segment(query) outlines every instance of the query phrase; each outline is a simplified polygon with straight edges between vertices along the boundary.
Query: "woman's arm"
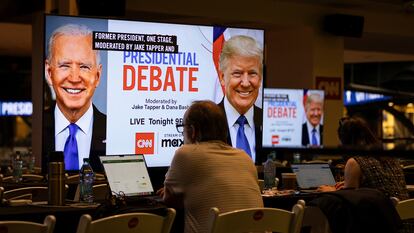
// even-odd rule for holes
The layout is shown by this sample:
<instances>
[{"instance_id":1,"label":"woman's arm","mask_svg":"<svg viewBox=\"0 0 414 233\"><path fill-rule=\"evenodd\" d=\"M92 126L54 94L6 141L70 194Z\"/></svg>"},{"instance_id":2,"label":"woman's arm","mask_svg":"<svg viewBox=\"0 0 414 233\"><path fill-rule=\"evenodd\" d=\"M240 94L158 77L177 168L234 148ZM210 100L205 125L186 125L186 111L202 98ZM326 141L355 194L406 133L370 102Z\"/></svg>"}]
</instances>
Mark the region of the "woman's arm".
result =
<instances>
[{"instance_id":1,"label":"woman's arm","mask_svg":"<svg viewBox=\"0 0 414 233\"><path fill-rule=\"evenodd\" d=\"M178 194L173 192L168 186L164 186L163 191L163 199L166 204L171 207L178 208L183 208L184 204L183 203L183 194L181 193Z\"/></svg>"},{"instance_id":2,"label":"woman's arm","mask_svg":"<svg viewBox=\"0 0 414 233\"><path fill-rule=\"evenodd\" d=\"M344 175L344 188L359 188L360 186L360 182L362 175L362 173L360 167L358 163L354 158L349 158L345 166Z\"/></svg>"}]
</instances>

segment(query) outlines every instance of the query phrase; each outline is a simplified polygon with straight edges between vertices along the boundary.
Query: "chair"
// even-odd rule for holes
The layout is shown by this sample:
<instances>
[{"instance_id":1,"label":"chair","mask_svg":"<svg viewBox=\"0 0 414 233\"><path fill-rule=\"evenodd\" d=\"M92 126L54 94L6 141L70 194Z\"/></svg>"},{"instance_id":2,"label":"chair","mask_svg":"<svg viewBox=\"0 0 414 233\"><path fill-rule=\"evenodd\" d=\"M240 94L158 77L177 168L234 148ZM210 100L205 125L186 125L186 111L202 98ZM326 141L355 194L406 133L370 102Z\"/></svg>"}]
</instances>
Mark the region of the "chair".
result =
<instances>
[{"instance_id":1,"label":"chair","mask_svg":"<svg viewBox=\"0 0 414 233\"><path fill-rule=\"evenodd\" d=\"M414 164L410 164L410 165L403 166L403 169L414 169Z\"/></svg>"},{"instance_id":2,"label":"chair","mask_svg":"<svg viewBox=\"0 0 414 233\"><path fill-rule=\"evenodd\" d=\"M391 200L395 206L396 209L403 223L402 227L401 227L399 232L413 232L414 228L414 221L413 223L414 215L414 199L409 199L401 201L399 201L399 199L395 197L391 197Z\"/></svg>"},{"instance_id":3,"label":"chair","mask_svg":"<svg viewBox=\"0 0 414 233\"><path fill-rule=\"evenodd\" d=\"M301 162L306 163L326 163L331 164L332 162L332 160L324 160L316 159L314 160L304 160Z\"/></svg>"},{"instance_id":4,"label":"chair","mask_svg":"<svg viewBox=\"0 0 414 233\"><path fill-rule=\"evenodd\" d=\"M297 204L302 205L305 209L306 203L306 201L302 199L299 199L297 202Z\"/></svg>"},{"instance_id":5,"label":"chair","mask_svg":"<svg viewBox=\"0 0 414 233\"><path fill-rule=\"evenodd\" d=\"M4 187L1 187L0 185L0 206L4 206L2 205L7 202L6 201L3 197L4 195Z\"/></svg>"},{"instance_id":6,"label":"chair","mask_svg":"<svg viewBox=\"0 0 414 233\"><path fill-rule=\"evenodd\" d=\"M391 199L393 202L399 215L402 220L413 219L414 219L414 199L409 199L401 201L398 200L398 198L392 197Z\"/></svg>"},{"instance_id":7,"label":"chair","mask_svg":"<svg viewBox=\"0 0 414 233\"><path fill-rule=\"evenodd\" d=\"M107 199L109 193L109 189L108 184L104 183L105 184L101 184L93 185L93 193L95 201L103 201Z\"/></svg>"},{"instance_id":8,"label":"chair","mask_svg":"<svg viewBox=\"0 0 414 233\"><path fill-rule=\"evenodd\" d=\"M209 224L209 233L234 233L266 231L284 233L300 233L304 212L304 206L301 204L295 204L291 211L274 208L250 208L221 213L218 208L214 207L210 209Z\"/></svg>"},{"instance_id":9,"label":"chair","mask_svg":"<svg viewBox=\"0 0 414 233\"><path fill-rule=\"evenodd\" d=\"M93 190L94 200L100 202L98 201L102 201L106 200L109 195L109 189L108 184L104 183L105 184L100 184L94 185L92 186ZM80 185L78 184L76 189L73 201L78 202L80 201Z\"/></svg>"},{"instance_id":10,"label":"chair","mask_svg":"<svg viewBox=\"0 0 414 233\"><path fill-rule=\"evenodd\" d=\"M302 229L306 229L305 232L314 233L331 233L330 226L329 228L329 223L325 215L320 209L319 207L313 206L307 206L304 212L304 214L302 224ZM297 201L297 204L302 205L305 209L306 203L303 199L302 199L301 199Z\"/></svg>"},{"instance_id":11,"label":"chair","mask_svg":"<svg viewBox=\"0 0 414 233\"><path fill-rule=\"evenodd\" d=\"M154 214L148 213L130 213L115 215L93 221L91 216L87 214L82 215L78 224L77 233L89 233L112 232L123 233L130 232L153 233L166 233L170 232L176 213L175 209L171 208L167 208L167 216L162 216Z\"/></svg>"},{"instance_id":12,"label":"chair","mask_svg":"<svg viewBox=\"0 0 414 233\"><path fill-rule=\"evenodd\" d=\"M51 215L49 215L45 217L43 224L33 222L25 221L0 221L0 232L15 233L25 232L36 233L53 233L55 226L56 220L55 216Z\"/></svg>"},{"instance_id":13,"label":"chair","mask_svg":"<svg viewBox=\"0 0 414 233\"><path fill-rule=\"evenodd\" d=\"M69 184L75 184L79 183L79 174L77 174L71 175L65 174L66 178L66 183ZM95 180L98 181L104 181L106 179L104 174L100 173L95 173Z\"/></svg>"},{"instance_id":14,"label":"chair","mask_svg":"<svg viewBox=\"0 0 414 233\"><path fill-rule=\"evenodd\" d=\"M46 178L42 175L32 174L22 174L22 180L25 181L39 181L39 182L44 180ZM3 177L2 180L4 182L9 182L13 181L13 176L6 176L8 177Z\"/></svg>"},{"instance_id":15,"label":"chair","mask_svg":"<svg viewBox=\"0 0 414 233\"><path fill-rule=\"evenodd\" d=\"M42 170L41 171L41 167L36 167L36 165L33 169L33 173L36 174L40 174Z\"/></svg>"},{"instance_id":16,"label":"chair","mask_svg":"<svg viewBox=\"0 0 414 233\"><path fill-rule=\"evenodd\" d=\"M28 199L29 199L36 202L43 201L47 201L48 199L48 187L44 187L36 186L34 187L26 187L18 188L6 191L3 194L3 198L7 200Z\"/></svg>"}]
</instances>

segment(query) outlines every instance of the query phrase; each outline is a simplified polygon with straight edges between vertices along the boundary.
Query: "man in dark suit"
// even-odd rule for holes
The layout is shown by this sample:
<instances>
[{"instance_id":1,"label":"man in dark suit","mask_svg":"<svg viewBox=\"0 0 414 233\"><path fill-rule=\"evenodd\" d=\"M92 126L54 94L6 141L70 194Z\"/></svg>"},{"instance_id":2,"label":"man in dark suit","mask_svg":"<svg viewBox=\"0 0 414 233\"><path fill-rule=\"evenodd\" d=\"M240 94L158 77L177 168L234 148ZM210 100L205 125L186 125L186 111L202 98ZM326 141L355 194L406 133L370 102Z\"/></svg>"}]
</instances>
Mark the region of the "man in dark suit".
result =
<instances>
[{"instance_id":1,"label":"man in dark suit","mask_svg":"<svg viewBox=\"0 0 414 233\"><path fill-rule=\"evenodd\" d=\"M92 140L91 140L89 157L91 166L95 172L103 172L103 168L101 163L99 157L100 156L106 155L106 142L105 144L106 136L106 115L102 113L93 105L93 117L94 121L92 131ZM42 151L45 153L55 151L55 130L54 105L52 108L45 110L43 116L43 138L42 142L43 144ZM42 170L47 170L47 166L48 158L42 159ZM46 153L45 156L49 156Z\"/></svg>"},{"instance_id":2,"label":"man in dark suit","mask_svg":"<svg viewBox=\"0 0 414 233\"><path fill-rule=\"evenodd\" d=\"M106 129L106 116L100 112L92 103L92 98L96 89L99 84L102 71L102 64L100 64L100 59L99 50L92 50L92 31L84 25L68 24L56 29L52 34L49 40L48 54L45 63L45 71L47 82L53 89L56 96L56 105L51 107L49 113L45 112L44 127L44 147L43 153L45 154L51 151L64 151L65 167L66 170L76 170L80 169L84 158L89 158L92 166L96 171L102 170L98 155L105 155L106 151L105 147Z\"/></svg>"},{"instance_id":3,"label":"man in dark suit","mask_svg":"<svg viewBox=\"0 0 414 233\"><path fill-rule=\"evenodd\" d=\"M254 105L258 96L262 81L263 63L263 53L261 49L253 38L246 36L234 36L224 43L219 62L219 74L221 83L225 90L225 98L218 104L224 111L227 119L229 132L228 143L234 147L244 149L258 165L262 160L262 158L257 158L256 148L261 146L262 138L262 109L255 106Z\"/></svg>"},{"instance_id":4,"label":"man in dark suit","mask_svg":"<svg viewBox=\"0 0 414 233\"><path fill-rule=\"evenodd\" d=\"M315 92L308 95L305 102L305 112L307 120L302 126L302 145L307 146L315 147L316 146L323 146L323 126L321 121L323 114L323 106L324 102L323 98L320 93Z\"/></svg>"}]
</instances>

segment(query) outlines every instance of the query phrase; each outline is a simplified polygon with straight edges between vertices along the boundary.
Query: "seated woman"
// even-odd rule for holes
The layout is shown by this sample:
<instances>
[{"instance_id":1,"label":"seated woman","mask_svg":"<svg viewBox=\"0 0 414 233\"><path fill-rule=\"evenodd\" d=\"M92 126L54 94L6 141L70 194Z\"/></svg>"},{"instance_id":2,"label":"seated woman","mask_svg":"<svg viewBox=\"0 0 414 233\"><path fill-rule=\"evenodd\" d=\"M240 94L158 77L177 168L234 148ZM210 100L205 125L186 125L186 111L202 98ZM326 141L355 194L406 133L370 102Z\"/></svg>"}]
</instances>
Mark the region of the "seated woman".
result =
<instances>
[{"instance_id":1,"label":"seated woman","mask_svg":"<svg viewBox=\"0 0 414 233\"><path fill-rule=\"evenodd\" d=\"M409 198L403 171L398 159L393 157L361 156L355 156L348 159L345 166L344 175L344 182L337 183L335 187L326 185L319 187L319 191L333 191L344 188L361 188L361 187L378 189L388 196L391 197L396 197L402 200ZM341 119L339 123L338 136L343 146L368 147L374 147L379 145L379 142L370 129L367 124L362 118L354 117L347 117Z\"/></svg>"}]
</instances>

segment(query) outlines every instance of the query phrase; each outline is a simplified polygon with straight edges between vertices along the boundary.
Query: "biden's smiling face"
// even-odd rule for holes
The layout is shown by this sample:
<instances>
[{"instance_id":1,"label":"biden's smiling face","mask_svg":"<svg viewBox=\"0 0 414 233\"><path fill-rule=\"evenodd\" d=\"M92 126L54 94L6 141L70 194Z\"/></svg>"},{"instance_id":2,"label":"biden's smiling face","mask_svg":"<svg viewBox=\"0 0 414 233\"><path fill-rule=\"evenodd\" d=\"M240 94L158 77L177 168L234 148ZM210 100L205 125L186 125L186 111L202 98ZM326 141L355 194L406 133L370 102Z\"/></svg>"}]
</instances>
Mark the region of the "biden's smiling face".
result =
<instances>
[{"instance_id":1,"label":"biden's smiling face","mask_svg":"<svg viewBox=\"0 0 414 233\"><path fill-rule=\"evenodd\" d=\"M76 111L85 112L89 107L92 102L92 98L96 88L99 84L102 66L96 63L96 53L92 49L92 40L91 36L72 36L62 35L57 37L51 51L51 60L46 61L46 71L49 84L53 86L53 88L56 93L56 102L63 113Z\"/></svg>"}]
</instances>

